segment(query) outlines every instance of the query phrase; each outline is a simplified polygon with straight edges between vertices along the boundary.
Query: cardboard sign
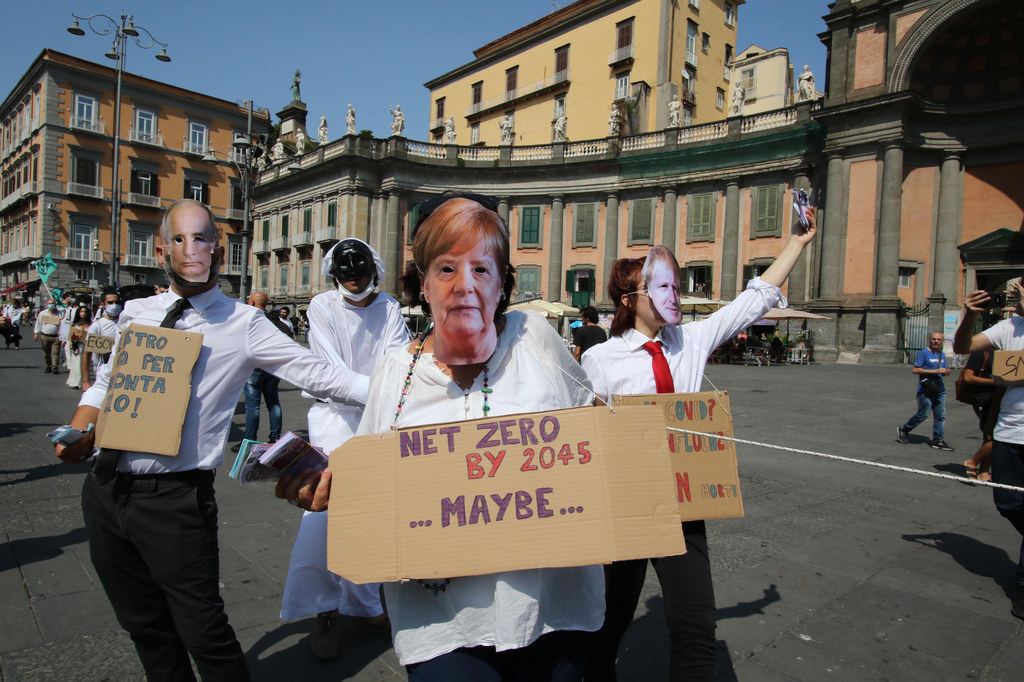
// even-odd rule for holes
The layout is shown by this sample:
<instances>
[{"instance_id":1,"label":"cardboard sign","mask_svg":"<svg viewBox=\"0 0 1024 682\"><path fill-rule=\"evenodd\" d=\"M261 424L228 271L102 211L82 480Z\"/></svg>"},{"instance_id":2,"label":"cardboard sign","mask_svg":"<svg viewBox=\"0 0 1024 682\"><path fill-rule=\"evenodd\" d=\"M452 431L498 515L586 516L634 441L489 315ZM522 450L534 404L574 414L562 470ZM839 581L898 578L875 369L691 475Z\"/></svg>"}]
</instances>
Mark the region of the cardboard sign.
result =
<instances>
[{"instance_id":1,"label":"cardboard sign","mask_svg":"<svg viewBox=\"0 0 1024 682\"><path fill-rule=\"evenodd\" d=\"M735 442L716 439L715 435L734 436L727 391L682 394L657 394L612 396L613 405L654 405L660 408L665 426L703 432L710 435L706 436L667 432L673 468L673 484L678 502L680 515L683 520L694 520L743 517L744 513L740 491Z\"/></svg>"},{"instance_id":2,"label":"cardboard sign","mask_svg":"<svg viewBox=\"0 0 1024 682\"><path fill-rule=\"evenodd\" d=\"M132 323L121 333L116 348L108 387L96 426L96 444L102 448L135 451L166 455L177 455L184 417L191 394L191 374L202 345L203 334Z\"/></svg>"},{"instance_id":3,"label":"cardboard sign","mask_svg":"<svg viewBox=\"0 0 1024 682\"><path fill-rule=\"evenodd\" d=\"M1008 381L1015 381L1024 380L1024 351L1002 351L998 350L994 352L993 369L993 377L999 376Z\"/></svg>"},{"instance_id":4,"label":"cardboard sign","mask_svg":"<svg viewBox=\"0 0 1024 682\"><path fill-rule=\"evenodd\" d=\"M88 334L85 343L85 351L96 354L106 354L110 352L114 343L115 338L96 334Z\"/></svg>"},{"instance_id":5,"label":"cardboard sign","mask_svg":"<svg viewBox=\"0 0 1024 682\"><path fill-rule=\"evenodd\" d=\"M328 521L327 568L357 583L455 577L533 568L590 565L620 560L682 554L685 550L661 411L647 407L625 407L612 412L606 407L587 407L549 412L512 415L404 429L400 431L352 438L331 454L332 487Z\"/></svg>"}]
</instances>

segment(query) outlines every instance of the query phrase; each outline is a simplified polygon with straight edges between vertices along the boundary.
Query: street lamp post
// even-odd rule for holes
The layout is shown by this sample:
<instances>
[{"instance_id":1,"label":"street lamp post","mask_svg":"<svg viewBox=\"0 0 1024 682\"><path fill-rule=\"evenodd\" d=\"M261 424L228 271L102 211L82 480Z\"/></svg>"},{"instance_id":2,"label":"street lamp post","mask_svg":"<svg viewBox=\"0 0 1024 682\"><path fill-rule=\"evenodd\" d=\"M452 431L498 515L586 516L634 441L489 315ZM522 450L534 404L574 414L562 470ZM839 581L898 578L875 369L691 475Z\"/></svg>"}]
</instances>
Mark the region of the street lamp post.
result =
<instances>
[{"instance_id":1,"label":"street lamp post","mask_svg":"<svg viewBox=\"0 0 1024 682\"><path fill-rule=\"evenodd\" d=\"M99 13L84 17L73 14L73 23L66 31L77 36L85 36L85 30L80 26L79 21L85 21L92 32L98 35L107 35L114 32L114 40L110 50L104 55L117 63L116 91L114 117L111 226L111 259L109 271L109 284L114 285L118 284L118 276L120 252L120 194L119 171L120 131L120 117L122 82L128 37L134 38L136 45L143 49L150 49L159 44L162 50L154 57L161 62L170 62L171 58L166 53L167 44L157 40L148 29L134 24L133 17L122 12L120 16L120 22L105 14ZM144 44L139 38L140 31L145 33L150 42ZM99 28L93 24L94 20L98 22Z\"/></svg>"},{"instance_id":2,"label":"street lamp post","mask_svg":"<svg viewBox=\"0 0 1024 682\"><path fill-rule=\"evenodd\" d=\"M249 240L251 234L250 217L250 208L254 178L254 160L262 153L262 149L254 143L252 131L253 103L248 101L247 128L245 136L240 134L235 136L232 142L232 147L243 154L243 164L239 165L233 156L219 152L210 147L203 160L208 163L219 163L215 154L224 154L234 167L238 173L241 186L243 209L243 228L241 232L242 268L240 275L239 294L239 300L246 301L248 292Z\"/></svg>"}]
</instances>

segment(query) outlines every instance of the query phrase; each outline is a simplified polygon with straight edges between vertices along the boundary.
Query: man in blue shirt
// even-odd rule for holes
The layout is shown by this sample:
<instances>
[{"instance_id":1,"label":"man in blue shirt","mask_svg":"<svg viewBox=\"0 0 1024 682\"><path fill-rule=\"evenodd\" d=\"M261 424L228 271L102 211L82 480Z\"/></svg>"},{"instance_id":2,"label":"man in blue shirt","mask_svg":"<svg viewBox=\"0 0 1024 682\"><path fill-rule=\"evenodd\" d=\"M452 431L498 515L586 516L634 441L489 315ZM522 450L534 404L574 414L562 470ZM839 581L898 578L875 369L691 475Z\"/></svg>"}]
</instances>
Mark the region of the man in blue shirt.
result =
<instances>
[{"instance_id":1,"label":"man in blue shirt","mask_svg":"<svg viewBox=\"0 0 1024 682\"><path fill-rule=\"evenodd\" d=\"M928 347L918 352L913 369L913 373L920 376L916 395L918 406L917 412L902 426L897 429L897 443L908 444L907 434L926 419L929 411L933 412L933 438L930 444L932 448L950 451L954 449L944 441L945 401L945 389L943 377L952 371L947 367L945 354L942 352L943 336L940 332L929 333Z\"/></svg>"}]
</instances>

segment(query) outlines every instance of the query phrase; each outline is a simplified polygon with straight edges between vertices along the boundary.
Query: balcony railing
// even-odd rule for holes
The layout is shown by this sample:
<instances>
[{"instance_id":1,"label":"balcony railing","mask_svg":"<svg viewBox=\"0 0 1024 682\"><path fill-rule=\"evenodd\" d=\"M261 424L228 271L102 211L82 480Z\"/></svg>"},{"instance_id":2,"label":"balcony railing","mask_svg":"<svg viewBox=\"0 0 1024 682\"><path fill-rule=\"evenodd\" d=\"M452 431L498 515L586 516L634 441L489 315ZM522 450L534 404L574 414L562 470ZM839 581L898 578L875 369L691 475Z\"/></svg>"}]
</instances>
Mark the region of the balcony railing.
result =
<instances>
[{"instance_id":1,"label":"balcony railing","mask_svg":"<svg viewBox=\"0 0 1024 682\"><path fill-rule=\"evenodd\" d=\"M126 201L127 204L157 208L161 208L161 199L159 196L155 196L139 193L130 193L127 194Z\"/></svg>"},{"instance_id":2,"label":"balcony railing","mask_svg":"<svg viewBox=\"0 0 1024 682\"><path fill-rule=\"evenodd\" d=\"M608 65L613 66L632 59L634 58L635 50L634 45L629 45L615 50L610 53L608 59Z\"/></svg>"},{"instance_id":3,"label":"balcony railing","mask_svg":"<svg viewBox=\"0 0 1024 682\"><path fill-rule=\"evenodd\" d=\"M685 55L685 62L689 64L694 67L697 67L698 63L698 55L696 51L686 50Z\"/></svg>"},{"instance_id":4,"label":"balcony railing","mask_svg":"<svg viewBox=\"0 0 1024 682\"><path fill-rule=\"evenodd\" d=\"M298 290L298 295L303 296L309 295L311 290L311 286L307 284L305 285L299 285Z\"/></svg>"},{"instance_id":5,"label":"balcony railing","mask_svg":"<svg viewBox=\"0 0 1024 682\"><path fill-rule=\"evenodd\" d=\"M77 130L100 134L105 134L105 124L103 121L84 118L72 117L71 120L71 128Z\"/></svg>"},{"instance_id":6,"label":"balcony railing","mask_svg":"<svg viewBox=\"0 0 1024 682\"><path fill-rule=\"evenodd\" d=\"M694 90L686 87L681 88L682 96L682 101L688 103L692 105L696 105L696 94Z\"/></svg>"},{"instance_id":7,"label":"balcony railing","mask_svg":"<svg viewBox=\"0 0 1024 682\"><path fill-rule=\"evenodd\" d=\"M304 231L302 232L297 232L292 235L292 246L304 246L313 244L313 236L311 231Z\"/></svg>"},{"instance_id":8,"label":"balcony railing","mask_svg":"<svg viewBox=\"0 0 1024 682\"><path fill-rule=\"evenodd\" d=\"M69 260L92 262L103 262L103 252L97 249L87 248L77 248L65 247L64 253L64 257Z\"/></svg>"},{"instance_id":9,"label":"balcony railing","mask_svg":"<svg viewBox=\"0 0 1024 682\"><path fill-rule=\"evenodd\" d=\"M40 257L41 253L41 247L37 244L31 244L18 249L16 248L0 256L0 265L4 265L22 260L34 259Z\"/></svg>"},{"instance_id":10,"label":"balcony railing","mask_svg":"<svg viewBox=\"0 0 1024 682\"><path fill-rule=\"evenodd\" d=\"M38 191L36 181L27 181L0 201L0 209L5 209L19 200Z\"/></svg>"},{"instance_id":11,"label":"balcony railing","mask_svg":"<svg viewBox=\"0 0 1024 682\"><path fill-rule=\"evenodd\" d=\"M224 266L223 273L229 275L242 275L243 264L239 263L229 263Z\"/></svg>"},{"instance_id":12,"label":"balcony railing","mask_svg":"<svg viewBox=\"0 0 1024 682\"><path fill-rule=\"evenodd\" d=\"M338 240L338 228L335 226L325 226L327 227L320 228L316 230L315 237L317 243L322 243Z\"/></svg>"},{"instance_id":13,"label":"balcony railing","mask_svg":"<svg viewBox=\"0 0 1024 682\"><path fill-rule=\"evenodd\" d=\"M191 154L201 156L205 156L207 152L207 145L200 143L194 143L190 141L185 141L182 148L186 154Z\"/></svg>"},{"instance_id":14,"label":"balcony railing","mask_svg":"<svg viewBox=\"0 0 1024 682\"><path fill-rule=\"evenodd\" d=\"M486 99L479 103L466 108L465 115L470 116L528 97L570 82L571 74L569 70L564 70L555 73L548 77L528 84L513 90L507 91L500 95Z\"/></svg>"},{"instance_id":15,"label":"balcony railing","mask_svg":"<svg viewBox=\"0 0 1024 682\"><path fill-rule=\"evenodd\" d=\"M126 260L126 265L134 267L141 267L154 268L158 266L158 262L156 258L148 255L134 254L128 254Z\"/></svg>"},{"instance_id":16,"label":"balcony railing","mask_svg":"<svg viewBox=\"0 0 1024 682\"><path fill-rule=\"evenodd\" d=\"M244 209L230 208L225 210L225 217L230 220L244 220L245 213Z\"/></svg>"},{"instance_id":17,"label":"balcony railing","mask_svg":"<svg viewBox=\"0 0 1024 682\"><path fill-rule=\"evenodd\" d=\"M443 129L445 124L445 118L442 117L432 120L429 126L429 130L433 131L436 130Z\"/></svg>"},{"instance_id":18,"label":"balcony railing","mask_svg":"<svg viewBox=\"0 0 1024 682\"><path fill-rule=\"evenodd\" d=\"M94 198L102 199L104 194L103 188L97 185L93 185L81 183L69 182L66 185L66 193L86 196Z\"/></svg>"},{"instance_id":19,"label":"balcony railing","mask_svg":"<svg viewBox=\"0 0 1024 682\"><path fill-rule=\"evenodd\" d=\"M137 130L133 125L129 130L129 141L133 142L162 147L163 145L163 137L159 134Z\"/></svg>"},{"instance_id":20,"label":"balcony railing","mask_svg":"<svg viewBox=\"0 0 1024 682\"><path fill-rule=\"evenodd\" d=\"M272 295L276 297L285 297L289 295L288 286L278 286L272 290Z\"/></svg>"},{"instance_id":21,"label":"balcony railing","mask_svg":"<svg viewBox=\"0 0 1024 682\"><path fill-rule=\"evenodd\" d=\"M271 250L283 250L290 249L291 246L288 237L276 237L271 240Z\"/></svg>"},{"instance_id":22,"label":"balcony railing","mask_svg":"<svg viewBox=\"0 0 1024 682\"><path fill-rule=\"evenodd\" d=\"M265 240L255 241L253 244L253 253L269 253L271 250L270 246L270 242Z\"/></svg>"}]
</instances>

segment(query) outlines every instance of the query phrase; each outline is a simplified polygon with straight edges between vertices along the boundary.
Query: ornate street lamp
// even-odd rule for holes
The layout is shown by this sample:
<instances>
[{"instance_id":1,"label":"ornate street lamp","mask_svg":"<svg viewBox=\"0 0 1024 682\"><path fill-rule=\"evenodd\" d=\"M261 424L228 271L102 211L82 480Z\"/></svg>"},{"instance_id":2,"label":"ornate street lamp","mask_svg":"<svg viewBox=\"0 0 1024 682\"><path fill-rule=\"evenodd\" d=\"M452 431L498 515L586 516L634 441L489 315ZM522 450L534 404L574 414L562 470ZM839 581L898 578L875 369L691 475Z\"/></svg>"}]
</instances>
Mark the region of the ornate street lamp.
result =
<instances>
[{"instance_id":1,"label":"ornate street lamp","mask_svg":"<svg viewBox=\"0 0 1024 682\"><path fill-rule=\"evenodd\" d=\"M104 56L117 62L116 95L115 99L114 124L112 194L111 223L111 260L109 272L109 284L115 285L118 281L120 250L120 190L119 183L120 117L122 82L128 38L133 38L136 45L143 49L150 49L160 44L162 50L154 57L161 62L171 62L166 50L168 44L158 40L144 27L134 25L133 17L122 13L119 22L106 14L98 13L85 17L72 14L74 21L66 30L75 36L85 36L85 30L80 26L79 21L85 21L94 34L104 36L113 33L114 39L112 47ZM146 34L148 42L144 42L140 37L140 31Z\"/></svg>"},{"instance_id":2,"label":"ornate street lamp","mask_svg":"<svg viewBox=\"0 0 1024 682\"><path fill-rule=\"evenodd\" d=\"M222 154L228 159L238 172L242 194L243 209L242 250L242 267L239 288L239 300L246 301L248 292L249 238L251 234L250 221L250 208L254 179L254 162L262 153L262 148L254 143L252 132L253 103L249 100L248 107L247 130L244 135L236 134L232 142L232 147L242 154L243 162L240 166L235 156L216 151L211 147L203 158L204 162L215 164L219 162L215 154Z\"/></svg>"}]
</instances>

